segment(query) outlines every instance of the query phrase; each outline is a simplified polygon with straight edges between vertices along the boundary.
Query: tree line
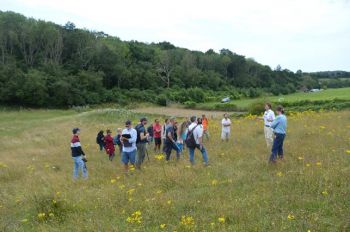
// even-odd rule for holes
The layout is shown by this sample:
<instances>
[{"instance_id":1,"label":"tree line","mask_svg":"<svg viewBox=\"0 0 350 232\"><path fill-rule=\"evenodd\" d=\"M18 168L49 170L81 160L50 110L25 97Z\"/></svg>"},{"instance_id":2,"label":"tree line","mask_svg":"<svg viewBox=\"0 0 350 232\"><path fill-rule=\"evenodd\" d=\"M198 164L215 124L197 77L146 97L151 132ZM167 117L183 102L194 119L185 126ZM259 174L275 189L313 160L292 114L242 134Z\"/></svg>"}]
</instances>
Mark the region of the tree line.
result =
<instances>
[{"instance_id":1,"label":"tree line","mask_svg":"<svg viewBox=\"0 0 350 232\"><path fill-rule=\"evenodd\" d=\"M106 102L114 102L125 103L131 99L136 99L154 102L161 102L165 99L170 98L175 101L183 102L188 101L200 101L201 97L211 98L203 93L210 93L213 97L217 91L225 91L238 99L241 96L255 97L262 92L277 94L286 94L296 91L302 84L302 72L295 73L277 66L276 70L224 48L217 53L212 48L206 52L194 51L177 47L168 42L153 43L149 44L136 41L123 41L118 38L105 33L76 28L73 22L69 22L62 26L53 23L26 17L15 12L0 12L0 104L21 105L41 107L63 107L75 105L96 104Z\"/></svg>"}]
</instances>

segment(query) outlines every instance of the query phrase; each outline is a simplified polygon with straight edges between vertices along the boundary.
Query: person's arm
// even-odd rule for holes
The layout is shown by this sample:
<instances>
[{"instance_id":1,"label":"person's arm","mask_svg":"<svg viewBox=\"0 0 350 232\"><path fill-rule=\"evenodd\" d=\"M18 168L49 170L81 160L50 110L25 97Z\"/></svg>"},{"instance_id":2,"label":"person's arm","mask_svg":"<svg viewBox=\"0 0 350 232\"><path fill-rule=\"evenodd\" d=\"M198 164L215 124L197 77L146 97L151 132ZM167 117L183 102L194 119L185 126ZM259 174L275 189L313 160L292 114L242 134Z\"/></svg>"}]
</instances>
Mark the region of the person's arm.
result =
<instances>
[{"instance_id":1,"label":"person's arm","mask_svg":"<svg viewBox=\"0 0 350 232\"><path fill-rule=\"evenodd\" d=\"M168 139L174 143L175 143L174 139L172 138L172 134L170 130L167 134Z\"/></svg>"},{"instance_id":2,"label":"person's arm","mask_svg":"<svg viewBox=\"0 0 350 232\"><path fill-rule=\"evenodd\" d=\"M147 131L145 130L142 132L140 132L140 139L142 140L147 139L147 138L149 135L148 131L146 134L145 132Z\"/></svg>"},{"instance_id":3,"label":"person's arm","mask_svg":"<svg viewBox=\"0 0 350 232\"><path fill-rule=\"evenodd\" d=\"M279 123L279 119L277 116L273 122L272 121L271 128L275 129Z\"/></svg>"},{"instance_id":4,"label":"person's arm","mask_svg":"<svg viewBox=\"0 0 350 232\"><path fill-rule=\"evenodd\" d=\"M131 138L129 139L128 140L129 143L135 143L137 139L137 134L136 130L132 130L132 132L130 134Z\"/></svg>"}]
</instances>

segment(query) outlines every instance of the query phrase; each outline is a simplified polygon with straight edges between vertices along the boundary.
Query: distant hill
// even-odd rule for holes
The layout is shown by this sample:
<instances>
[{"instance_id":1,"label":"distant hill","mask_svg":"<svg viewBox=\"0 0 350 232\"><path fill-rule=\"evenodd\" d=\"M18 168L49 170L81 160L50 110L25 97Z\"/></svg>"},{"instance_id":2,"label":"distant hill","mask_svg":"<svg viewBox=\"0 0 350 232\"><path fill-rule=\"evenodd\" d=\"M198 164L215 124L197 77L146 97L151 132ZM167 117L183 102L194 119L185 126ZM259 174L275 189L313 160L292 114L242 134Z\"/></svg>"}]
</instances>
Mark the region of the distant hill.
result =
<instances>
[{"instance_id":1,"label":"distant hill","mask_svg":"<svg viewBox=\"0 0 350 232\"><path fill-rule=\"evenodd\" d=\"M350 72L344 71L322 71L320 72L311 72L309 73L312 77L313 76L320 78L350 78Z\"/></svg>"}]
</instances>

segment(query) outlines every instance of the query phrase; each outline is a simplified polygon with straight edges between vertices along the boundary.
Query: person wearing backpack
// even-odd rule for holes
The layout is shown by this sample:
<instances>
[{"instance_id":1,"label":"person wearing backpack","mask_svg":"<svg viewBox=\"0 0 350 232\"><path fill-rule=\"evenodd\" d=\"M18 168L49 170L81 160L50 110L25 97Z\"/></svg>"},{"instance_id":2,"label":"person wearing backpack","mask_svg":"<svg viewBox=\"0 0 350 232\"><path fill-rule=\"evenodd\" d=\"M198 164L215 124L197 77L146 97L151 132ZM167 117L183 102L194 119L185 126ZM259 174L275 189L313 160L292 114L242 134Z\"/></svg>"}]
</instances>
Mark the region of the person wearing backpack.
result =
<instances>
[{"instance_id":1,"label":"person wearing backpack","mask_svg":"<svg viewBox=\"0 0 350 232\"><path fill-rule=\"evenodd\" d=\"M137 148L136 163L136 167L137 169L141 169L141 165L143 162L146 155L146 143L147 145L149 135L146 130L145 125L147 124L147 120L146 118L142 118L141 117L140 122L135 128L135 129L137 132L137 137L136 144Z\"/></svg>"},{"instance_id":2,"label":"person wearing backpack","mask_svg":"<svg viewBox=\"0 0 350 232\"><path fill-rule=\"evenodd\" d=\"M170 160L171 152L174 149L176 152L177 159L181 158L180 157L180 150L176 143L175 132L174 126L175 124L175 117L174 119L173 117L169 119L169 123L166 130L166 137L164 145L165 145L164 151L165 151L167 161Z\"/></svg>"},{"instance_id":3,"label":"person wearing backpack","mask_svg":"<svg viewBox=\"0 0 350 232\"><path fill-rule=\"evenodd\" d=\"M188 129L188 133L186 139L186 144L189 149L189 153L190 159L191 164L194 165L194 156L195 150L196 148L200 150L203 158L204 165L207 166L208 164L208 156L205 148L203 144L203 128L201 124L197 124L197 120L196 116L192 116L190 119L191 123Z\"/></svg>"},{"instance_id":4,"label":"person wearing backpack","mask_svg":"<svg viewBox=\"0 0 350 232\"><path fill-rule=\"evenodd\" d=\"M96 140L96 142L99 146L101 152L104 148L104 131L102 130L101 129L97 135Z\"/></svg>"}]
</instances>

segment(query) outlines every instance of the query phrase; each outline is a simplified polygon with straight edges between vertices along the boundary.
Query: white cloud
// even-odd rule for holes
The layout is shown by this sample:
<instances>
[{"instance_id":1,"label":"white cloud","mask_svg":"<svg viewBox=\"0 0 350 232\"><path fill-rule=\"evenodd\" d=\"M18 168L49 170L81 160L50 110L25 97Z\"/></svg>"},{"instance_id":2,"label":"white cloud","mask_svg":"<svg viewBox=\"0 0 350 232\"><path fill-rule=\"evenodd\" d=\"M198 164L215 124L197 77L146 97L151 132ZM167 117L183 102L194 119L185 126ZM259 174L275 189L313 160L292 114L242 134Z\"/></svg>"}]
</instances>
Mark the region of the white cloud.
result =
<instances>
[{"instance_id":1,"label":"white cloud","mask_svg":"<svg viewBox=\"0 0 350 232\"><path fill-rule=\"evenodd\" d=\"M243 1L233 0L202 1L196 0L179 0L175 1L149 0L114 1L110 0L89 1L77 0L30 0L0 0L0 10L12 10L30 16L56 22L62 24L69 20L74 22L79 27L83 27L94 30L101 30L125 40L137 40L146 42L169 41L176 45L192 49L205 51L210 48L218 50L222 48L228 48L233 51L253 58L262 63L274 67L279 64L294 71L300 69L308 71L334 69L345 69L350 70L350 60L347 56L350 52L350 18L350 2L346 0L263 0L247 0Z\"/></svg>"}]
</instances>

